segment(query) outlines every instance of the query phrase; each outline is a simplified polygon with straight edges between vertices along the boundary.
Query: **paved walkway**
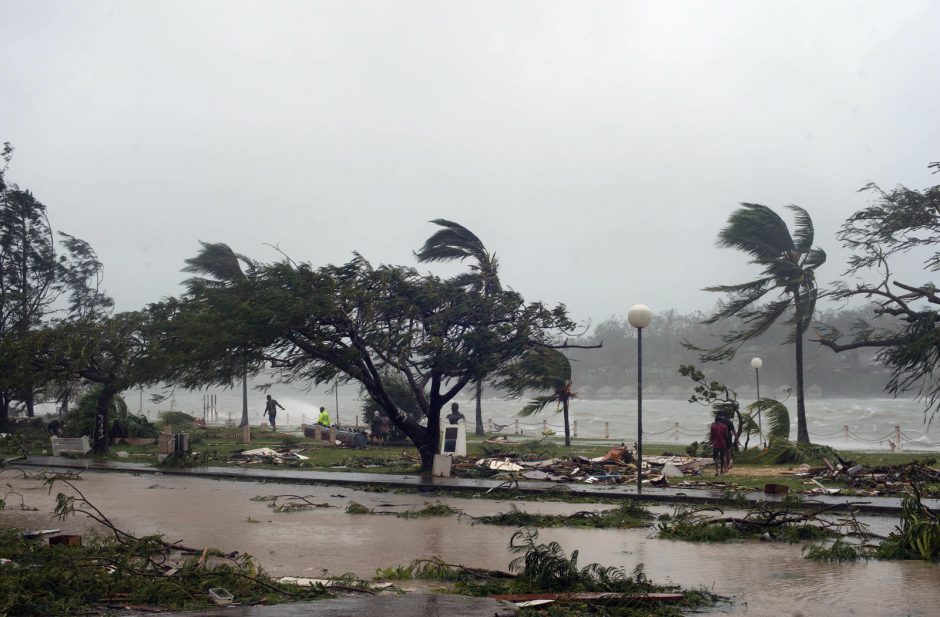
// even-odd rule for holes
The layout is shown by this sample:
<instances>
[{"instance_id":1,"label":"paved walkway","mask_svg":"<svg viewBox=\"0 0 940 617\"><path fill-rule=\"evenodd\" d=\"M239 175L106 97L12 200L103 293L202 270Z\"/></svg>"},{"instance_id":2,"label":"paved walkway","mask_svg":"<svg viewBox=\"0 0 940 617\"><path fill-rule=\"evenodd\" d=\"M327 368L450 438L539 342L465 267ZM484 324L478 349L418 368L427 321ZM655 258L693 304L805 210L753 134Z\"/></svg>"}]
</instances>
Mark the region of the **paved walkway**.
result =
<instances>
[{"instance_id":1,"label":"paved walkway","mask_svg":"<svg viewBox=\"0 0 940 617\"><path fill-rule=\"evenodd\" d=\"M24 460L17 461L10 466L48 467L82 471L172 475L227 480L260 481L300 484L359 485L382 485L391 489L400 488L429 492L440 490L477 493L508 486L507 482L493 479L445 478L415 475L349 472L333 472L291 469L278 470L240 467L157 468L147 464L108 460L82 459L47 456L31 456ZM664 503L700 503L731 502L720 489L689 489L644 487L642 494L637 496L635 485L616 484L612 485L521 480L511 486L521 495L567 494L581 497L638 499L642 501ZM899 514L902 500L896 497L867 497L813 496L807 498L819 503L837 506L845 506L850 503L860 512L874 514ZM746 494L744 498L748 504L781 501L783 497L754 491ZM923 502L933 508L940 508L940 500L930 499Z\"/></svg>"}]
</instances>

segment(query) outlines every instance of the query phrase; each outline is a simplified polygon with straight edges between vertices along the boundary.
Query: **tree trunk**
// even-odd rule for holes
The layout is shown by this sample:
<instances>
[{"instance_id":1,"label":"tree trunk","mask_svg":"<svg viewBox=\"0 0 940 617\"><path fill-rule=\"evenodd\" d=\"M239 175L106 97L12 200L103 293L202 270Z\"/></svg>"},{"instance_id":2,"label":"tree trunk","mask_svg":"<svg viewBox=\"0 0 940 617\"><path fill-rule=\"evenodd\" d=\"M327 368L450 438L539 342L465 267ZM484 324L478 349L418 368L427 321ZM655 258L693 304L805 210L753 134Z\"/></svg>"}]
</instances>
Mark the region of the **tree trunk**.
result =
<instances>
[{"instance_id":1,"label":"tree trunk","mask_svg":"<svg viewBox=\"0 0 940 617\"><path fill-rule=\"evenodd\" d=\"M96 454L107 454L109 447L109 437L107 428L108 422L109 408L117 389L112 386L104 385L97 398L96 412L93 436L92 452Z\"/></svg>"},{"instance_id":2,"label":"tree trunk","mask_svg":"<svg viewBox=\"0 0 940 617\"><path fill-rule=\"evenodd\" d=\"M24 402L26 407L27 417L32 418L34 417L34 413L35 399L33 390L30 388L26 393Z\"/></svg>"},{"instance_id":3,"label":"tree trunk","mask_svg":"<svg viewBox=\"0 0 940 617\"><path fill-rule=\"evenodd\" d=\"M249 425L248 410L247 377L247 364L243 366L242 385L242 415L239 427L244 427Z\"/></svg>"},{"instance_id":4,"label":"tree trunk","mask_svg":"<svg viewBox=\"0 0 940 617\"><path fill-rule=\"evenodd\" d=\"M481 400L482 396L482 378L476 382L475 399L475 419L476 421L475 434L480 436L484 435Z\"/></svg>"},{"instance_id":5,"label":"tree trunk","mask_svg":"<svg viewBox=\"0 0 940 617\"><path fill-rule=\"evenodd\" d=\"M569 417L569 402L566 397L563 401L563 415L564 419L565 441L565 446L570 448L571 444L570 438Z\"/></svg>"},{"instance_id":6,"label":"tree trunk","mask_svg":"<svg viewBox=\"0 0 940 617\"><path fill-rule=\"evenodd\" d=\"M796 367L797 409L798 433L797 438L797 442L804 443L810 443L805 409L804 386L803 363L803 332L801 331L802 319L800 308L801 297L798 290L794 292L794 298L796 310L796 335L795 339Z\"/></svg>"},{"instance_id":7,"label":"tree trunk","mask_svg":"<svg viewBox=\"0 0 940 617\"><path fill-rule=\"evenodd\" d=\"M59 415L64 419L68 412L68 407L70 398L71 388L70 386L66 386L62 393L61 398L61 406L59 411Z\"/></svg>"},{"instance_id":8,"label":"tree trunk","mask_svg":"<svg viewBox=\"0 0 940 617\"><path fill-rule=\"evenodd\" d=\"M9 420L9 410L10 400L7 393L0 393L0 427L4 427L8 424Z\"/></svg>"},{"instance_id":9,"label":"tree trunk","mask_svg":"<svg viewBox=\"0 0 940 617\"><path fill-rule=\"evenodd\" d=\"M421 472L428 472L432 471L434 455L438 453L439 448L440 428L439 418L440 416L440 409L436 414L429 414L428 423L428 427L421 427L419 424L415 430L411 430L405 429L406 434L416 447L421 460ZM438 416L432 420L431 415Z\"/></svg>"}]
</instances>

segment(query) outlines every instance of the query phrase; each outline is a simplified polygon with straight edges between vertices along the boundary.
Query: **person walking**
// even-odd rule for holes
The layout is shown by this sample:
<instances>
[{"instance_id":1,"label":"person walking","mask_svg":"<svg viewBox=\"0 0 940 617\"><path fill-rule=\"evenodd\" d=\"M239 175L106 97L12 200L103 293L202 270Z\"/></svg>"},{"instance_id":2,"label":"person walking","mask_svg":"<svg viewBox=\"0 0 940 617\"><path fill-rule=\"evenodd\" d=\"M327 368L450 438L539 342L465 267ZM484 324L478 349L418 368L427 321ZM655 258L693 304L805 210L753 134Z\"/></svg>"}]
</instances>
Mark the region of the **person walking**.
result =
<instances>
[{"instance_id":1,"label":"person walking","mask_svg":"<svg viewBox=\"0 0 940 617\"><path fill-rule=\"evenodd\" d=\"M264 412L268 417L273 430L276 432L276 420L277 408L280 407L283 411L285 408L279 404L279 402L271 397L271 395L267 395L266 399L265 412Z\"/></svg>"},{"instance_id":2,"label":"person walking","mask_svg":"<svg viewBox=\"0 0 940 617\"><path fill-rule=\"evenodd\" d=\"M709 428L709 438L712 448L716 471L716 476L726 472L725 461L725 452L728 447L730 439L729 431L726 425L722 423L719 417L716 418Z\"/></svg>"}]
</instances>

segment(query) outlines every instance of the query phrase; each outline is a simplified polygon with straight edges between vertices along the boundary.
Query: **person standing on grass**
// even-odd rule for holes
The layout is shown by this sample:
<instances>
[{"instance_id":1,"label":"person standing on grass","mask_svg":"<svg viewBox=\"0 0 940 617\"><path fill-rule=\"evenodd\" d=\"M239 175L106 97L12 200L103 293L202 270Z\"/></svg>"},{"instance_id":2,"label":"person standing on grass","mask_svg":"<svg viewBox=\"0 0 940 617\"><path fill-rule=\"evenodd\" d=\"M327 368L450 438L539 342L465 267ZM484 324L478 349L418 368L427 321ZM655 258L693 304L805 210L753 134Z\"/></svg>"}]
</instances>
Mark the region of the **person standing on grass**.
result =
<instances>
[{"instance_id":1,"label":"person standing on grass","mask_svg":"<svg viewBox=\"0 0 940 617\"><path fill-rule=\"evenodd\" d=\"M724 424L728 431L728 440L724 457L724 467L725 471L729 471L733 466L733 455L735 444L736 434L733 423L728 415L723 414L718 416L718 420Z\"/></svg>"},{"instance_id":2,"label":"person standing on grass","mask_svg":"<svg viewBox=\"0 0 940 617\"><path fill-rule=\"evenodd\" d=\"M713 453L713 458L715 462L716 476L726 472L725 459L725 452L729 445L730 439L730 434L727 426L721 422L720 418L716 417L715 421L709 426L709 438Z\"/></svg>"},{"instance_id":3,"label":"person standing on grass","mask_svg":"<svg viewBox=\"0 0 940 617\"><path fill-rule=\"evenodd\" d=\"M279 406L282 410L286 409L268 394L266 398L265 413L268 417L273 430L276 432L276 419L277 409Z\"/></svg>"}]
</instances>

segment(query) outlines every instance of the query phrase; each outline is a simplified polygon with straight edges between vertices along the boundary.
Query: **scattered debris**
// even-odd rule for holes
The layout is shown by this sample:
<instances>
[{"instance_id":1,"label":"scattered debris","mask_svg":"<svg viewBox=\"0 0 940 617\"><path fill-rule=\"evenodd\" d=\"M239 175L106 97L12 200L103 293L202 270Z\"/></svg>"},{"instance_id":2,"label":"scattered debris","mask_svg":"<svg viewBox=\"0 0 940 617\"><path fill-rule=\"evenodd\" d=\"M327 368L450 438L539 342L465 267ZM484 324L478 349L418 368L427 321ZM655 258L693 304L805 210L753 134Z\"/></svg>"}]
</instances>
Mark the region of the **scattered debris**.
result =
<instances>
[{"instance_id":1,"label":"scattered debris","mask_svg":"<svg viewBox=\"0 0 940 617\"><path fill-rule=\"evenodd\" d=\"M239 464L284 464L296 466L311 458L300 453L304 450L297 450L286 448L276 450L272 448L265 447L235 452L230 455L230 463Z\"/></svg>"},{"instance_id":2,"label":"scattered debris","mask_svg":"<svg viewBox=\"0 0 940 617\"><path fill-rule=\"evenodd\" d=\"M648 603L679 602L684 599L683 594L675 593L628 593L606 592L583 592L579 593L535 593L513 594L499 594L490 596L491 598L516 603L520 606L536 606L540 604L558 601L581 601L590 603L599 602L627 601Z\"/></svg>"},{"instance_id":3,"label":"scattered debris","mask_svg":"<svg viewBox=\"0 0 940 617\"><path fill-rule=\"evenodd\" d=\"M474 467L478 469L517 474L528 480L562 482L609 483L627 483L636 481L636 467L633 453L625 447L615 447L603 456L589 459L583 456L568 458L544 458L528 459L511 452L498 457L481 458L476 461ZM667 478L700 475L703 469L712 463L711 459L682 456L660 456L644 458L644 476L655 486L668 486ZM454 469L468 469L468 466L459 461L454 464Z\"/></svg>"},{"instance_id":4,"label":"scattered debris","mask_svg":"<svg viewBox=\"0 0 940 617\"><path fill-rule=\"evenodd\" d=\"M231 604L234 600L234 596L226 590L222 588L210 588L208 592L210 599L217 605L226 605Z\"/></svg>"}]
</instances>

